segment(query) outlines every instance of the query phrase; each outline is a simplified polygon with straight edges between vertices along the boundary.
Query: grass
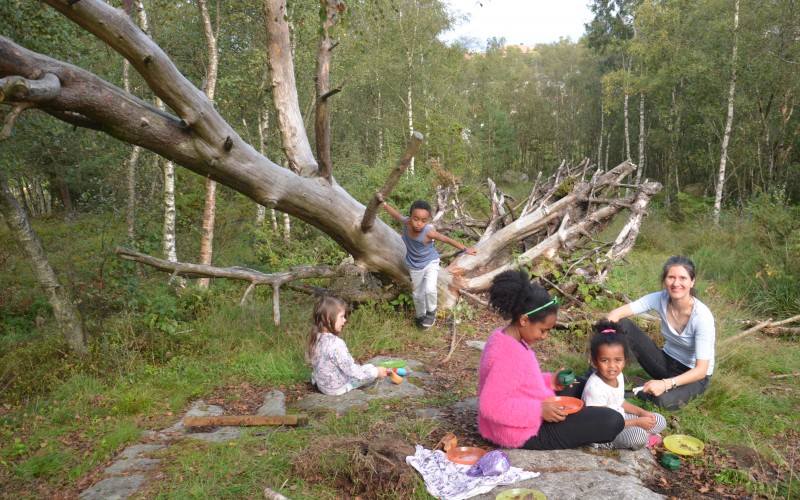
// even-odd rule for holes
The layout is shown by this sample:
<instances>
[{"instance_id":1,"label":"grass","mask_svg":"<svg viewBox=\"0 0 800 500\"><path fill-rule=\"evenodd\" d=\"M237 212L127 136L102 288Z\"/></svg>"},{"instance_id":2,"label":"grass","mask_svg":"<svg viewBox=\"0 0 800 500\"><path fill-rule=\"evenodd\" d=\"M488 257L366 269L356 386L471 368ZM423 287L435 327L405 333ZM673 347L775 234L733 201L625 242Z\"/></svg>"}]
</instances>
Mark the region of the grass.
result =
<instances>
[{"instance_id":1,"label":"grass","mask_svg":"<svg viewBox=\"0 0 800 500\"><path fill-rule=\"evenodd\" d=\"M123 233L104 216L83 216L76 223L36 222L56 269L67 269L61 277L78 295L94 337L91 355L83 360L72 358L65 349L24 263L12 254L0 276L0 289L15 292L0 296L0 352L0 498L26 491L32 497L43 492L75 491L79 481L140 437L142 430L168 428L192 401L227 386L246 383L261 387L297 386L309 379L310 370L302 358L313 299L290 292L282 293L281 326L275 326L269 290L257 290L244 306L237 306L243 286L217 281L208 292L164 286L164 275L153 274L140 279L110 255L110 244ZM678 412L667 412L671 432L689 433L724 450L743 445L753 448L762 462L780 464L784 475L769 482L755 480L740 470L709 464L719 484L736 485L769 498L800 497L794 459L785 444L798 436L797 377L775 378L800 372L796 341L755 334L726 345L719 342L742 330L737 319L762 317L765 309L778 316L786 305L771 309L766 270L783 273L781 279L791 283L790 264L752 249L756 241L745 217L717 230L708 225L671 223L655 208L627 265L615 268L609 277L608 288L634 298L656 289L662 263L673 254L689 254L699 267L698 293L715 314L718 329L717 368L708 393ZM403 401L376 401L367 410L315 416L313 427L258 436L249 431L233 443L211 444L183 440L162 452L163 464L143 495L152 498L200 498L260 497L266 484L293 498L337 498L360 477L348 460L347 449L315 458L328 476L311 482L295 472L308 448L321 438L336 444L389 432L408 442L424 442L441 429L435 421L412 418L401 410ZM414 329L410 315L387 304L366 304L352 311L343 336L356 359L403 353L412 357L430 352L446 353L450 339ZM587 332L582 327L552 335L544 368L586 367ZM448 390L415 402L416 407L445 406L475 394L475 379L456 380ZM254 264L260 260L245 244L226 244L218 265L233 265L225 255ZM414 498L427 498L418 477L391 479L404 482ZM0 226L0 245L11 249L8 233ZM466 318L462 331L483 336ZM88 286L101 276L105 284L100 293ZM235 230L223 227L221 235L235 241ZM75 243L78 253L68 251L60 237ZM798 293L775 301L791 305ZM626 370L628 378L642 371L632 365ZM284 258L277 248L270 249L270 258ZM37 328L36 316L49 318ZM746 443L738 437L747 429Z\"/></svg>"}]
</instances>

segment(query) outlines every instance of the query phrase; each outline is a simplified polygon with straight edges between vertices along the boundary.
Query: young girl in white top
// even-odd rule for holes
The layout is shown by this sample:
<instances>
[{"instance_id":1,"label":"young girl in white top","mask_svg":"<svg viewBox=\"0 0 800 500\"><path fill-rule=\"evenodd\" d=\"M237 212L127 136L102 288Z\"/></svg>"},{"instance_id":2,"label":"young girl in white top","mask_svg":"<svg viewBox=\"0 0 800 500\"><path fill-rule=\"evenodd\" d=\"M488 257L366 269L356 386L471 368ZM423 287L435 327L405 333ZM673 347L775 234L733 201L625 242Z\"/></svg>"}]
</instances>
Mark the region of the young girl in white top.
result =
<instances>
[{"instance_id":1,"label":"young girl in white top","mask_svg":"<svg viewBox=\"0 0 800 500\"><path fill-rule=\"evenodd\" d=\"M339 336L347 319L348 307L345 301L331 296L322 296L315 306L313 313L313 327L308 337L305 355L306 359L312 366L312 381L322 393L330 395L341 395L351 390L369 383L377 378L387 377L388 369L384 367L376 367L371 364L359 365L355 363L344 342Z\"/></svg>"},{"instance_id":2,"label":"young girl in white top","mask_svg":"<svg viewBox=\"0 0 800 500\"><path fill-rule=\"evenodd\" d=\"M626 337L617 331L617 324L605 319L597 322L593 327L594 335L590 342L590 362L595 371L586 382L581 398L587 406L607 407L618 411L625 418L625 428L612 442L599 447L639 449L649 444L658 444L661 440L658 434L666 428L666 422L663 416L657 413L649 412L625 400L624 378L623 373L626 357Z\"/></svg>"}]
</instances>

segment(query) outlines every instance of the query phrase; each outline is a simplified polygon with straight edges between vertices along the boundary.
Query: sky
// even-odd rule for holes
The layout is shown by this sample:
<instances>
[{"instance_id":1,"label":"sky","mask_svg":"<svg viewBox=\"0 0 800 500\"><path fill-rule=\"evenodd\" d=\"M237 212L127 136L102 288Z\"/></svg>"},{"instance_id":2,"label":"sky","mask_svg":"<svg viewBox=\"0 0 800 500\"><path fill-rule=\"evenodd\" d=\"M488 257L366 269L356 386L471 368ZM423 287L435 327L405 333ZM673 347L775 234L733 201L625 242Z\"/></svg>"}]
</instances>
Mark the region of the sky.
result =
<instances>
[{"instance_id":1,"label":"sky","mask_svg":"<svg viewBox=\"0 0 800 500\"><path fill-rule=\"evenodd\" d=\"M480 48L485 48L486 40L492 37L505 37L508 44L519 44L534 45L538 43L548 43L557 42L560 37L569 37L576 43L584 31L584 24L591 20L592 16L587 6L590 0L442 0L453 9L470 15L470 20L456 27L454 31L443 37L444 41L451 41L463 36L478 38Z\"/></svg>"}]
</instances>

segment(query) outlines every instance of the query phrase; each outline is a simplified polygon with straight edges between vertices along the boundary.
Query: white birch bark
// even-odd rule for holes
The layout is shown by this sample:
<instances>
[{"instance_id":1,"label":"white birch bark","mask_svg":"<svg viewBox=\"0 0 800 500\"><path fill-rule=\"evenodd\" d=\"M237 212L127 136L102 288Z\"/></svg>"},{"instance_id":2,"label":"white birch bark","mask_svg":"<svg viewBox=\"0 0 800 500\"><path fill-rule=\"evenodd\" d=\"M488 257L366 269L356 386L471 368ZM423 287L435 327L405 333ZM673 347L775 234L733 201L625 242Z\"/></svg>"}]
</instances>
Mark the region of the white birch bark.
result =
<instances>
[{"instance_id":1,"label":"white birch bark","mask_svg":"<svg viewBox=\"0 0 800 500\"><path fill-rule=\"evenodd\" d=\"M644 93L640 93L639 118L639 129L638 152L638 167L636 175L636 184L640 183L645 166L645 97Z\"/></svg>"},{"instance_id":2,"label":"white birch bark","mask_svg":"<svg viewBox=\"0 0 800 500\"><path fill-rule=\"evenodd\" d=\"M626 89L624 96L623 102L624 120L624 135L625 155L625 159L627 160L631 159L630 134L629 129L629 96Z\"/></svg>"},{"instance_id":3,"label":"white birch bark","mask_svg":"<svg viewBox=\"0 0 800 500\"><path fill-rule=\"evenodd\" d=\"M259 114L259 118L257 127L258 135L258 146L259 152L266 157L266 135L269 125L269 110L267 106L264 106L263 112ZM266 216L266 207L260 204L257 204L256 221L256 226L260 226L264 223ZM274 218L274 208L273 210L273 220Z\"/></svg>"},{"instance_id":4,"label":"white birch bark","mask_svg":"<svg viewBox=\"0 0 800 500\"><path fill-rule=\"evenodd\" d=\"M53 310L54 315L62 333L70 348L79 355L84 355L88 353L84 328L80 314L73 304L69 295L60 283L56 274L50 264L41 242L31 226L24 212L11 193L4 179L0 173L0 211L10 231L28 258L37 281L42 288Z\"/></svg>"},{"instance_id":5,"label":"white birch bark","mask_svg":"<svg viewBox=\"0 0 800 500\"><path fill-rule=\"evenodd\" d=\"M217 186L215 181L207 177L204 211L202 223L201 246L199 260L201 265L211 265L212 261L216 206L216 194ZM217 38L212 26L206 0L198 0L204 34L206 39L208 56L208 68L205 93L209 100L213 103L215 96L215 90L217 81L218 67ZM197 285L206 289L211 281L207 278L200 278Z\"/></svg>"},{"instance_id":6,"label":"white birch bark","mask_svg":"<svg viewBox=\"0 0 800 500\"><path fill-rule=\"evenodd\" d=\"M603 166L603 139L605 124L605 116L604 107L601 102L601 116L599 136L597 155L597 159L596 162L598 166Z\"/></svg>"},{"instance_id":7,"label":"white birch bark","mask_svg":"<svg viewBox=\"0 0 800 500\"><path fill-rule=\"evenodd\" d=\"M127 233L129 241L134 242L136 238L136 230L135 226L136 218L136 199L137 195L136 186L136 175L138 163L141 152L141 146L133 146L129 157L125 165L126 175L127 196L126 217L126 223ZM123 81L125 90L130 92L129 63L126 59L123 64Z\"/></svg>"},{"instance_id":8,"label":"white birch bark","mask_svg":"<svg viewBox=\"0 0 800 500\"><path fill-rule=\"evenodd\" d=\"M735 90L738 72L737 71L738 36L739 28L739 10L740 0L735 0L734 7L734 18L733 41L731 64L731 77L727 102L727 116L721 149L721 153L718 176L717 178L715 200L713 213L714 223L719 224L724 186L728 149L732 128L734 112L734 104Z\"/></svg>"}]
</instances>

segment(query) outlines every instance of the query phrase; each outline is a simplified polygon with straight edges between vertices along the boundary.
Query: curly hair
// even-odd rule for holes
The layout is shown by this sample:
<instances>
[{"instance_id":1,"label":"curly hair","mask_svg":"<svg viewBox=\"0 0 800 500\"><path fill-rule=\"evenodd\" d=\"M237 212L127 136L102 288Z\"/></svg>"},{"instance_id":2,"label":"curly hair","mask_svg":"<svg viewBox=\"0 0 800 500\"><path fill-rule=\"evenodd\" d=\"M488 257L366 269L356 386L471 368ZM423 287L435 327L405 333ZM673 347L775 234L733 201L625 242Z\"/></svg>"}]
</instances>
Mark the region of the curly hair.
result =
<instances>
[{"instance_id":1,"label":"curly hair","mask_svg":"<svg viewBox=\"0 0 800 500\"><path fill-rule=\"evenodd\" d=\"M594 334L590 341L590 355L592 360L596 362L598 358L600 347L604 345L621 345L623 348L623 352L626 358L628 357L628 345L627 338L619 328L618 323L605 319L601 319L594 324L592 328Z\"/></svg>"},{"instance_id":2,"label":"curly hair","mask_svg":"<svg viewBox=\"0 0 800 500\"><path fill-rule=\"evenodd\" d=\"M505 271L496 276L493 281L489 293L489 305L504 318L515 321L525 314L533 322L542 322L548 317L558 312L558 305L553 298L542 286L532 283L525 271ZM543 306L547 306L530 314L527 313Z\"/></svg>"},{"instance_id":3,"label":"curly hair","mask_svg":"<svg viewBox=\"0 0 800 500\"><path fill-rule=\"evenodd\" d=\"M349 307L347 303L340 298L324 295L319 298L313 310L313 324L312 329L307 338L305 354L306 361L310 363L315 353L317 343L322 333L328 332L336 335L335 326L337 316L340 311L349 312Z\"/></svg>"},{"instance_id":4,"label":"curly hair","mask_svg":"<svg viewBox=\"0 0 800 500\"><path fill-rule=\"evenodd\" d=\"M411 206L409 211L409 215L413 214L414 210L419 209L426 210L431 216L432 212L431 204L423 200L419 199L414 201Z\"/></svg>"}]
</instances>

